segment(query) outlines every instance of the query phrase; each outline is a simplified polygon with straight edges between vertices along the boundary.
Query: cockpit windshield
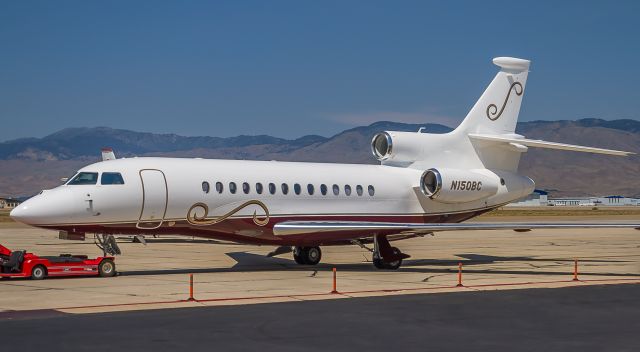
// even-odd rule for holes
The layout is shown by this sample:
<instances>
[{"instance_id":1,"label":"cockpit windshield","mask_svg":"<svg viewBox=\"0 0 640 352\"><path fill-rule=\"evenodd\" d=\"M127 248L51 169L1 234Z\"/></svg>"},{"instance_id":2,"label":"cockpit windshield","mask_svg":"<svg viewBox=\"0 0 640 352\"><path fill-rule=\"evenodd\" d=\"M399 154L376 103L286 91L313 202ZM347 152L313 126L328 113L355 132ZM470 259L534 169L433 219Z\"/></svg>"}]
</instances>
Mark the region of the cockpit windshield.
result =
<instances>
[{"instance_id":1,"label":"cockpit windshield","mask_svg":"<svg viewBox=\"0 0 640 352\"><path fill-rule=\"evenodd\" d=\"M120 185L124 184L124 180L121 174L116 172L103 172L101 178L101 184L104 185Z\"/></svg>"},{"instance_id":2,"label":"cockpit windshield","mask_svg":"<svg viewBox=\"0 0 640 352\"><path fill-rule=\"evenodd\" d=\"M80 172L67 183L67 185L95 185L97 182L98 177L98 173L94 172Z\"/></svg>"}]
</instances>

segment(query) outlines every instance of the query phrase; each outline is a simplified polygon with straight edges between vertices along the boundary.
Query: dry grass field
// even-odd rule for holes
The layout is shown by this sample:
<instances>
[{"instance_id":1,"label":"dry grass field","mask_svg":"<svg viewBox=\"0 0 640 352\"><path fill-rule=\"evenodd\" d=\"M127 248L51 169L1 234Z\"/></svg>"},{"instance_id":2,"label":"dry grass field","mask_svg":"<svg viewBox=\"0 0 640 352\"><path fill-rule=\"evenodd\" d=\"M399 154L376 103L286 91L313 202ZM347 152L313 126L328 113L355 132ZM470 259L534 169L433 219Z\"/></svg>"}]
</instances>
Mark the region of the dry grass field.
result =
<instances>
[{"instance_id":1,"label":"dry grass field","mask_svg":"<svg viewBox=\"0 0 640 352\"><path fill-rule=\"evenodd\" d=\"M0 209L0 223L7 222L13 222L13 221L9 216L10 210L4 209Z\"/></svg>"},{"instance_id":2,"label":"dry grass field","mask_svg":"<svg viewBox=\"0 0 640 352\"><path fill-rule=\"evenodd\" d=\"M503 207L482 215L478 218L501 217L618 217L622 216L627 217L636 217L640 220L640 206L592 207L572 207L558 206L550 207Z\"/></svg>"}]
</instances>

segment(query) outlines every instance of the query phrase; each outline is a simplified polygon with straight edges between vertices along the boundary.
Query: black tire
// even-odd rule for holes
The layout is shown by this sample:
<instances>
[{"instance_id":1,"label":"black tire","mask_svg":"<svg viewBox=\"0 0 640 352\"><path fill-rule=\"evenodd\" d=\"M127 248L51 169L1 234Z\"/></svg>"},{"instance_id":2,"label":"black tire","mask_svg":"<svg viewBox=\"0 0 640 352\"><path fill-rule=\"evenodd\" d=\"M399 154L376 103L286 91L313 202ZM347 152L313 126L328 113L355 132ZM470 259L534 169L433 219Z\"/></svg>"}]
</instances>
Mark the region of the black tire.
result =
<instances>
[{"instance_id":1,"label":"black tire","mask_svg":"<svg viewBox=\"0 0 640 352\"><path fill-rule=\"evenodd\" d=\"M395 261L391 262L385 262L384 259L374 254L372 260L373 264L377 269L396 270L400 267L402 263L402 259L399 259ZM399 249L395 247L391 247L392 251L395 254L399 254L401 253Z\"/></svg>"},{"instance_id":2,"label":"black tire","mask_svg":"<svg viewBox=\"0 0 640 352\"><path fill-rule=\"evenodd\" d=\"M402 259L398 259L398 260L391 262L385 262L384 265L385 269L392 270L396 270L400 267L402 263ZM392 252L395 254L400 254L401 252L398 248L394 247L392 247Z\"/></svg>"},{"instance_id":3,"label":"black tire","mask_svg":"<svg viewBox=\"0 0 640 352\"><path fill-rule=\"evenodd\" d=\"M301 247L295 247L293 252L293 256L296 263L302 265L306 264L305 263L303 253L304 255L304 249Z\"/></svg>"},{"instance_id":4,"label":"black tire","mask_svg":"<svg viewBox=\"0 0 640 352\"><path fill-rule=\"evenodd\" d=\"M100 262L100 263L98 267L98 271L100 276L103 277L112 277L116 275L116 267L114 262L110 259L105 259Z\"/></svg>"},{"instance_id":5,"label":"black tire","mask_svg":"<svg viewBox=\"0 0 640 352\"><path fill-rule=\"evenodd\" d=\"M394 262L384 263L384 269L392 270L396 270L399 269L402 263L402 259L400 259Z\"/></svg>"},{"instance_id":6,"label":"black tire","mask_svg":"<svg viewBox=\"0 0 640 352\"><path fill-rule=\"evenodd\" d=\"M372 260L374 267L378 269L385 269L385 266L383 261L382 258L376 257L375 254Z\"/></svg>"},{"instance_id":7,"label":"black tire","mask_svg":"<svg viewBox=\"0 0 640 352\"><path fill-rule=\"evenodd\" d=\"M305 264L310 265L316 265L320 262L322 255L320 247L315 246L317 247L306 247L303 252L304 254L303 259L304 257Z\"/></svg>"},{"instance_id":8,"label":"black tire","mask_svg":"<svg viewBox=\"0 0 640 352\"><path fill-rule=\"evenodd\" d=\"M42 265L37 265L32 268L31 275L31 279L34 280L40 280L44 279L47 275L47 271L45 267Z\"/></svg>"}]
</instances>

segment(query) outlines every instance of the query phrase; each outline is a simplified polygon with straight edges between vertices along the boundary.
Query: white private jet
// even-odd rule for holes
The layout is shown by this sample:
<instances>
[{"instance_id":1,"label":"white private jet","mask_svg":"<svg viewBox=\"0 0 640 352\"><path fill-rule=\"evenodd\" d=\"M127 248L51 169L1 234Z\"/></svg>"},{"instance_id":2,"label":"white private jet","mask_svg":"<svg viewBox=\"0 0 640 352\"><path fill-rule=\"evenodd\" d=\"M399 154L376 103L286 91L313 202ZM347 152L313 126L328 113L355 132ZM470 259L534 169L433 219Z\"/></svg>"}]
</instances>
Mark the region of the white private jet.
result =
<instances>
[{"instance_id":1,"label":"white private jet","mask_svg":"<svg viewBox=\"0 0 640 352\"><path fill-rule=\"evenodd\" d=\"M56 229L67 235L97 234L102 244L112 242L115 234L140 235L178 234L253 244L278 246L291 249L296 262L309 265L317 264L321 258L321 246L373 243L373 264L379 269L397 269L407 256L388 242L443 231L510 229L520 231L543 228L571 228L640 227L640 224L512 223L460 223L530 194L534 188L534 181L517 173L520 155L533 147L626 156L633 153L528 139L514 133L531 61L500 56L492 61L501 69L461 124L454 131L444 134L388 131L376 134L370 148L382 165L372 165L144 157L116 159L112 152L103 153L103 161L83 168L64 185L45 191L25 202L11 212L11 217L18 221L41 228Z\"/></svg>"}]
</instances>

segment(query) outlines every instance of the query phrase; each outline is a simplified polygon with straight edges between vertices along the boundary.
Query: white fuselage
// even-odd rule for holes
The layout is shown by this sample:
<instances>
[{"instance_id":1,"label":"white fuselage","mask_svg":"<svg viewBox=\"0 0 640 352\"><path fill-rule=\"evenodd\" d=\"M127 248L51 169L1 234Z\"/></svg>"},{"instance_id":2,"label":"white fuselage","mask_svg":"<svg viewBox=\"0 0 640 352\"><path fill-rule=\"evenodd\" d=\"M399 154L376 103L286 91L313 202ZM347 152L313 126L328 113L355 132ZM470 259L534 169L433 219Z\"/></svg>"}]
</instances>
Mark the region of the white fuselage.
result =
<instances>
[{"instance_id":1,"label":"white fuselage","mask_svg":"<svg viewBox=\"0 0 640 352\"><path fill-rule=\"evenodd\" d=\"M499 173L507 181L495 195L478 201L450 204L431 200L420 191L419 181L423 171L409 168L375 165L196 159L177 158L130 158L99 162L81 169L79 173L99 173L95 184L85 185L67 184L43 192L24 203L11 216L31 225L64 230L110 233L169 233L210 237L220 234L232 235L234 240L252 242L271 239L273 235L268 229L276 222L290 219L393 221L447 221L461 221L528 194L534 186L529 179L507 172ZM190 223L187 218L190 208L196 203L203 203L209 208L206 217L202 208L192 209L192 214L208 220L226 217L221 222L208 225ZM120 173L125 184L101 184L103 173ZM268 210L269 224L259 226L253 222L255 212L257 218L264 219ZM242 205L250 201L260 201L266 209L254 204ZM243 226L230 226L235 221ZM233 183L237 189L232 193ZM289 190L284 195L283 187Z\"/></svg>"}]
</instances>

